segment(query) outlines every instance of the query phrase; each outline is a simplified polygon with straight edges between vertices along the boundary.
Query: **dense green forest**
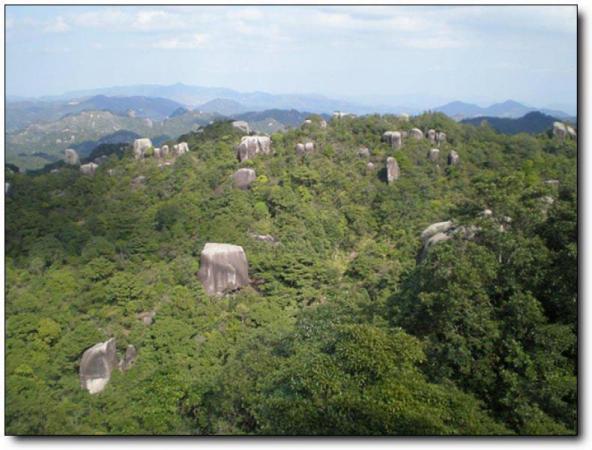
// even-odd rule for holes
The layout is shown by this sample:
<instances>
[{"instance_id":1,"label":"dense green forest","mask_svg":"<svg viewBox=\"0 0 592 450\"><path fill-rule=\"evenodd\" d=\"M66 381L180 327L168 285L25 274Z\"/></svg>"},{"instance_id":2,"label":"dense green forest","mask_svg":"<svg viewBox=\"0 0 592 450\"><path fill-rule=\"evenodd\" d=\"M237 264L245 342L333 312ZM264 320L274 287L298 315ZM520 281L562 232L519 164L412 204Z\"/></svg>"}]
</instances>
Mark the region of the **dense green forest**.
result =
<instances>
[{"instance_id":1,"label":"dense green forest","mask_svg":"<svg viewBox=\"0 0 592 450\"><path fill-rule=\"evenodd\" d=\"M574 139L560 139L549 134L502 136L489 127L459 124L441 114L423 114L407 122L395 116L342 117L321 128L319 116L309 126L271 135L273 153L239 163L234 150L243 135L228 122L219 122L178 139L189 143L190 152L177 158L173 165L160 167L155 157L136 161L129 152L112 155L93 177L82 175L76 167L62 167L58 172L31 175L7 172L10 189L6 199L6 431L10 434L111 434L436 435L577 434L577 147ZM207 241L242 245L248 258L251 286L221 297L207 296L197 276L201 252ZM105 390L93 396L80 387L78 370L82 353L91 346L115 336L120 354L130 343L139 350L135 364L126 373L115 369ZM427 159L430 141L407 138L397 151L380 140L385 130L438 129L448 134L437 161ZM459 233L422 253L421 232L431 224L451 220L472 230L471 235ZM249 190L234 189L231 176L240 167L254 168L258 177ZM395 156L402 175L392 183L386 183L385 159ZM298 157L295 144L315 141L315 152ZM460 164L448 167L446 157L451 149L460 155ZM252 233L273 235L278 244L255 240ZM148 310L157 312L149 326L137 317ZM359 147L369 147L370 157L358 155Z\"/></svg>"}]
</instances>

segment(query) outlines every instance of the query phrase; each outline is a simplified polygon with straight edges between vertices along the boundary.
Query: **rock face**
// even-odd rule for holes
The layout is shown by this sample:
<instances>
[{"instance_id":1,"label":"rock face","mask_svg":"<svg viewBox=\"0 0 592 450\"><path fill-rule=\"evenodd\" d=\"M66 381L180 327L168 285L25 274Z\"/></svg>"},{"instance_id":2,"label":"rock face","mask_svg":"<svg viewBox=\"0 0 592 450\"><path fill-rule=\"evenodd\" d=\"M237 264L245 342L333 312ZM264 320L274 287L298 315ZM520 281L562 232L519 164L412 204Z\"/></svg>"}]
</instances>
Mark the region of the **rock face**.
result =
<instances>
[{"instance_id":1,"label":"rock face","mask_svg":"<svg viewBox=\"0 0 592 450\"><path fill-rule=\"evenodd\" d=\"M437 143L436 142L436 131L433 129L429 129L426 136L430 141L433 144Z\"/></svg>"},{"instance_id":2,"label":"rock face","mask_svg":"<svg viewBox=\"0 0 592 450\"><path fill-rule=\"evenodd\" d=\"M236 150L238 158L241 162L245 160L252 159L255 155L260 154L271 154L271 141L269 137L265 136L244 136L241 141Z\"/></svg>"},{"instance_id":3,"label":"rock face","mask_svg":"<svg viewBox=\"0 0 592 450\"><path fill-rule=\"evenodd\" d=\"M66 149L65 152L65 160L66 164L71 165L79 165L80 163L79 156L75 149Z\"/></svg>"},{"instance_id":4,"label":"rock face","mask_svg":"<svg viewBox=\"0 0 592 450\"><path fill-rule=\"evenodd\" d=\"M6 195L9 194L11 186L12 185L8 182L5 182L5 193Z\"/></svg>"},{"instance_id":5,"label":"rock face","mask_svg":"<svg viewBox=\"0 0 592 450\"><path fill-rule=\"evenodd\" d=\"M169 152L169 146L167 145L162 145L160 149L160 155L162 158L166 158L168 156Z\"/></svg>"},{"instance_id":6,"label":"rock face","mask_svg":"<svg viewBox=\"0 0 592 450\"><path fill-rule=\"evenodd\" d=\"M561 139L565 138L567 134L567 130L566 125L560 122L554 122L553 125L553 135Z\"/></svg>"},{"instance_id":7,"label":"rock face","mask_svg":"<svg viewBox=\"0 0 592 450\"><path fill-rule=\"evenodd\" d=\"M256 173L254 169L248 168L241 168L234 173L233 178L233 184L235 188L244 189L248 189L251 185L256 179Z\"/></svg>"},{"instance_id":8,"label":"rock face","mask_svg":"<svg viewBox=\"0 0 592 450\"><path fill-rule=\"evenodd\" d=\"M440 222L432 224L425 229L421 234L421 239L425 242L433 236L439 233L445 233L453 228L453 224L450 220L448 221Z\"/></svg>"},{"instance_id":9,"label":"rock face","mask_svg":"<svg viewBox=\"0 0 592 450\"><path fill-rule=\"evenodd\" d=\"M387 179L388 183L390 184L399 178L400 174L400 170L397 161L392 157L388 157L386 161Z\"/></svg>"},{"instance_id":10,"label":"rock face","mask_svg":"<svg viewBox=\"0 0 592 450\"><path fill-rule=\"evenodd\" d=\"M374 163L370 162L368 162L367 166L367 170L372 171L373 171L375 167Z\"/></svg>"},{"instance_id":11,"label":"rock face","mask_svg":"<svg viewBox=\"0 0 592 450\"><path fill-rule=\"evenodd\" d=\"M396 131L388 131L384 133L382 137L383 141L390 145L393 148L397 149L401 148L402 144L402 136L400 132Z\"/></svg>"},{"instance_id":12,"label":"rock face","mask_svg":"<svg viewBox=\"0 0 592 450\"><path fill-rule=\"evenodd\" d=\"M142 312L137 315L138 319L142 320L143 324L147 326L151 325L156 314L156 312L154 311L148 311L146 312Z\"/></svg>"},{"instance_id":13,"label":"rock face","mask_svg":"<svg viewBox=\"0 0 592 450\"><path fill-rule=\"evenodd\" d=\"M432 148L434 149L429 150L428 154L428 158L429 160L434 162L438 160L440 151L436 148Z\"/></svg>"},{"instance_id":14,"label":"rock face","mask_svg":"<svg viewBox=\"0 0 592 450\"><path fill-rule=\"evenodd\" d=\"M368 148L369 147L360 147L358 150L358 156L363 157L368 157L370 156L370 152Z\"/></svg>"},{"instance_id":15,"label":"rock face","mask_svg":"<svg viewBox=\"0 0 592 450\"><path fill-rule=\"evenodd\" d=\"M187 143L185 142L180 142L180 143L173 145L173 156L180 156L190 151Z\"/></svg>"},{"instance_id":16,"label":"rock face","mask_svg":"<svg viewBox=\"0 0 592 450\"><path fill-rule=\"evenodd\" d=\"M312 120L308 119L304 120L304 121L302 125L305 126L312 125Z\"/></svg>"},{"instance_id":17,"label":"rock face","mask_svg":"<svg viewBox=\"0 0 592 450\"><path fill-rule=\"evenodd\" d=\"M568 135L569 136L574 139L578 138L577 137L577 134L575 130L575 129L570 126L566 126L566 130Z\"/></svg>"},{"instance_id":18,"label":"rock face","mask_svg":"<svg viewBox=\"0 0 592 450\"><path fill-rule=\"evenodd\" d=\"M302 156L313 152L315 148L315 146L313 142L307 142L305 143L297 143L295 147L295 152L296 150L297 155Z\"/></svg>"},{"instance_id":19,"label":"rock face","mask_svg":"<svg viewBox=\"0 0 592 450\"><path fill-rule=\"evenodd\" d=\"M232 124L233 127L246 133L250 133L250 128L247 122L245 121L233 121Z\"/></svg>"},{"instance_id":20,"label":"rock face","mask_svg":"<svg viewBox=\"0 0 592 450\"><path fill-rule=\"evenodd\" d=\"M135 159L142 159L144 156L145 151L149 148L152 147L152 143L150 139L146 138L139 138L141 139L136 139L133 144L133 154Z\"/></svg>"},{"instance_id":21,"label":"rock face","mask_svg":"<svg viewBox=\"0 0 592 450\"><path fill-rule=\"evenodd\" d=\"M409 131L409 137L412 138L419 140L423 139L424 138L424 134L423 133L420 129L416 128L414 128Z\"/></svg>"},{"instance_id":22,"label":"rock face","mask_svg":"<svg viewBox=\"0 0 592 450\"><path fill-rule=\"evenodd\" d=\"M457 152L453 150L449 153L447 161L448 165L455 166L459 163L459 156Z\"/></svg>"},{"instance_id":23,"label":"rock face","mask_svg":"<svg viewBox=\"0 0 592 450\"><path fill-rule=\"evenodd\" d=\"M319 122L320 128L325 129L327 128L327 124L326 120L322 119L321 118L320 124Z\"/></svg>"},{"instance_id":24,"label":"rock face","mask_svg":"<svg viewBox=\"0 0 592 450\"><path fill-rule=\"evenodd\" d=\"M446 142L447 138L447 137L446 133L442 132L438 132L436 135L436 140L437 144L441 144Z\"/></svg>"},{"instance_id":25,"label":"rock face","mask_svg":"<svg viewBox=\"0 0 592 450\"><path fill-rule=\"evenodd\" d=\"M127 371L132 366L135 361L137 356L137 351L134 345L128 345L125 355L119 363L119 368L123 371Z\"/></svg>"},{"instance_id":26,"label":"rock face","mask_svg":"<svg viewBox=\"0 0 592 450\"><path fill-rule=\"evenodd\" d=\"M99 166L96 164L91 162L80 166L80 170L82 174L87 175L91 175L91 176L95 175L96 171L96 170Z\"/></svg>"},{"instance_id":27,"label":"rock face","mask_svg":"<svg viewBox=\"0 0 592 450\"><path fill-rule=\"evenodd\" d=\"M154 156L156 159L160 159L161 157L161 149L159 148L154 148Z\"/></svg>"},{"instance_id":28,"label":"rock face","mask_svg":"<svg viewBox=\"0 0 592 450\"><path fill-rule=\"evenodd\" d=\"M399 117L400 119L405 122L409 122L410 118L409 114L405 113L403 113L399 115Z\"/></svg>"},{"instance_id":29,"label":"rock face","mask_svg":"<svg viewBox=\"0 0 592 450\"><path fill-rule=\"evenodd\" d=\"M421 238L423 245L421 252L419 256L419 261L423 260L427 255L429 248L438 243L444 241L451 240L455 230L452 221L445 221L432 224L425 229L421 234Z\"/></svg>"},{"instance_id":30,"label":"rock face","mask_svg":"<svg viewBox=\"0 0 592 450\"><path fill-rule=\"evenodd\" d=\"M249 284L248 269L248 263L243 247L229 244L211 243L207 243L201 253L200 268L198 276L207 294L212 295L221 295L226 292L238 289Z\"/></svg>"},{"instance_id":31,"label":"rock face","mask_svg":"<svg viewBox=\"0 0 592 450\"><path fill-rule=\"evenodd\" d=\"M253 233L249 233L249 236L255 240L267 243L274 245L278 245L278 241L274 236L270 235L262 235Z\"/></svg>"},{"instance_id":32,"label":"rock face","mask_svg":"<svg viewBox=\"0 0 592 450\"><path fill-rule=\"evenodd\" d=\"M99 343L88 349L84 352L80 364L80 377L81 387L88 390L89 393L94 394L102 391L105 387L110 379L112 370L117 367L116 344L115 338L112 338L105 342Z\"/></svg>"}]
</instances>

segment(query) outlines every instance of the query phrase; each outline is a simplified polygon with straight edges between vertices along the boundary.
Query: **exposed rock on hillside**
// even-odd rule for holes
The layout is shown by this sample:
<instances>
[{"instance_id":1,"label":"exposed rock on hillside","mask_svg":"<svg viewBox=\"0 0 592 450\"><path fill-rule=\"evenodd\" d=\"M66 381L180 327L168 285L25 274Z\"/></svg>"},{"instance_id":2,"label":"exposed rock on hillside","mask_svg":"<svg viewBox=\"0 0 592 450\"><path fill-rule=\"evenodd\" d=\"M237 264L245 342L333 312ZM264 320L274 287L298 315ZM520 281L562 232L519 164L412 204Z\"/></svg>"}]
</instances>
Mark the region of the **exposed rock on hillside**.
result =
<instances>
[{"instance_id":1,"label":"exposed rock on hillside","mask_svg":"<svg viewBox=\"0 0 592 450\"><path fill-rule=\"evenodd\" d=\"M388 131L384 133L382 137L383 141L390 145L392 147L396 149L397 149L401 148L402 144L402 136L400 132L398 131Z\"/></svg>"},{"instance_id":2,"label":"exposed rock on hillside","mask_svg":"<svg viewBox=\"0 0 592 450\"><path fill-rule=\"evenodd\" d=\"M255 240L275 245L279 244L276 238L270 235L262 235L253 233L249 233L249 236Z\"/></svg>"},{"instance_id":3,"label":"exposed rock on hillside","mask_svg":"<svg viewBox=\"0 0 592 450\"><path fill-rule=\"evenodd\" d=\"M436 131L433 129L429 129L426 135L426 136L430 141L433 144L437 143L436 142Z\"/></svg>"},{"instance_id":4,"label":"exposed rock on hillside","mask_svg":"<svg viewBox=\"0 0 592 450\"><path fill-rule=\"evenodd\" d=\"M397 161L392 157L388 157L386 161L387 179L387 180L389 184L398 179L400 175L400 170Z\"/></svg>"},{"instance_id":5,"label":"exposed rock on hillside","mask_svg":"<svg viewBox=\"0 0 592 450\"><path fill-rule=\"evenodd\" d=\"M255 155L260 154L271 154L271 141L269 137L265 136L244 136L241 140L240 144L237 147L237 156L240 162L245 160L252 159Z\"/></svg>"},{"instance_id":6,"label":"exposed rock on hillside","mask_svg":"<svg viewBox=\"0 0 592 450\"><path fill-rule=\"evenodd\" d=\"M438 160L440 151L436 148L432 148L434 149L429 150L428 154L428 158L430 161L434 161L434 162Z\"/></svg>"},{"instance_id":7,"label":"exposed rock on hillside","mask_svg":"<svg viewBox=\"0 0 592 450\"><path fill-rule=\"evenodd\" d=\"M234 187L241 189L248 189L251 185L256 179L256 173L254 169L248 168L242 168L234 173L233 177L233 181Z\"/></svg>"},{"instance_id":8,"label":"exposed rock on hillside","mask_svg":"<svg viewBox=\"0 0 592 450\"><path fill-rule=\"evenodd\" d=\"M370 150L367 148L369 147L360 147L358 150L358 156L363 157L369 157L370 155Z\"/></svg>"},{"instance_id":9,"label":"exposed rock on hillside","mask_svg":"<svg viewBox=\"0 0 592 450\"><path fill-rule=\"evenodd\" d=\"M188 152L189 152L189 148L187 142L180 142L180 143L173 145L173 149L172 153L174 157L180 156Z\"/></svg>"},{"instance_id":10,"label":"exposed rock on hillside","mask_svg":"<svg viewBox=\"0 0 592 450\"><path fill-rule=\"evenodd\" d=\"M137 357L137 351L134 345L128 345L126 351L125 355L119 363L119 368L123 371L127 371L134 363Z\"/></svg>"},{"instance_id":11,"label":"exposed rock on hillside","mask_svg":"<svg viewBox=\"0 0 592 450\"><path fill-rule=\"evenodd\" d=\"M423 139L424 138L424 134L423 133L420 129L416 128L414 128L409 131L409 137L412 138L419 140Z\"/></svg>"},{"instance_id":12,"label":"exposed rock on hillside","mask_svg":"<svg viewBox=\"0 0 592 450\"><path fill-rule=\"evenodd\" d=\"M297 155L302 156L313 152L315 148L315 146L313 142L307 142L305 143L297 143L295 147L295 152L296 150Z\"/></svg>"},{"instance_id":13,"label":"exposed rock on hillside","mask_svg":"<svg viewBox=\"0 0 592 450\"><path fill-rule=\"evenodd\" d=\"M100 392L104 389L110 379L112 370L117 367L116 344L115 338L112 338L105 342L99 343L88 349L84 352L80 364L80 377L81 387L88 390L92 394Z\"/></svg>"},{"instance_id":14,"label":"exposed rock on hillside","mask_svg":"<svg viewBox=\"0 0 592 450\"><path fill-rule=\"evenodd\" d=\"M136 139L133 144L133 154L135 159L142 159L146 150L152 147L152 143L150 139L146 138L139 138L141 139Z\"/></svg>"},{"instance_id":15,"label":"exposed rock on hillside","mask_svg":"<svg viewBox=\"0 0 592 450\"><path fill-rule=\"evenodd\" d=\"M451 150L448 156L447 162L449 166L450 165L454 166L457 165L459 162L459 156L457 152L453 150Z\"/></svg>"},{"instance_id":16,"label":"exposed rock on hillside","mask_svg":"<svg viewBox=\"0 0 592 450\"><path fill-rule=\"evenodd\" d=\"M201 253L200 268L198 276L207 294L212 295L221 295L227 292L238 289L249 284L248 269L248 263L243 247L235 245L216 243L207 243Z\"/></svg>"},{"instance_id":17,"label":"exposed rock on hillside","mask_svg":"<svg viewBox=\"0 0 592 450\"><path fill-rule=\"evenodd\" d=\"M97 168L99 167L98 164L94 163L91 162L80 166L80 170L82 174L91 176L95 175Z\"/></svg>"},{"instance_id":18,"label":"exposed rock on hillside","mask_svg":"<svg viewBox=\"0 0 592 450\"><path fill-rule=\"evenodd\" d=\"M249 125L246 121L233 121L232 124L233 127L244 132L248 134L251 131Z\"/></svg>"},{"instance_id":19,"label":"exposed rock on hillside","mask_svg":"<svg viewBox=\"0 0 592 450\"><path fill-rule=\"evenodd\" d=\"M79 156L75 149L66 149L65 152L65 160L66 164L71 165L79 165L80 163Z\"/></svg>"},{"instance_id":20,"label":"exposed rock on hillside","mask_svg":"<svg viewBox=\"0 0 592 450\"><path fill-rule=\"evenodd\" d=\"M138 314L137 316L143 323L143 324L148 326L151 325L156 314L156 312L154 311L146 311L148 312L143 312Z\"/></svg>"}]
</instances>

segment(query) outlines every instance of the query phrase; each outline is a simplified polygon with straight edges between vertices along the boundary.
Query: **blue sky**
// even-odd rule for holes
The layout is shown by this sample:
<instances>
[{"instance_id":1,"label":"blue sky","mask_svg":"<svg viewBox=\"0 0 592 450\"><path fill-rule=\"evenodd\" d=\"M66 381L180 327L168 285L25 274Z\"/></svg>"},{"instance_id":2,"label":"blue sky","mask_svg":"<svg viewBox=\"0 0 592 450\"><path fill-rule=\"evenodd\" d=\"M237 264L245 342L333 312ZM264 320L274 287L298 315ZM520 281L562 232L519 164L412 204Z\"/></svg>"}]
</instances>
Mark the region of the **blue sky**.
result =
<instances>
[{"instance_id":1,"label":"blue sky","mask_svg":"<svg viewBox=\"0 0 592 450\"><path fill-rule=\"evenodd\" d=\"M143 6L125 7L93 6L9 6L6 10L6 82L8 95L33 96L58 94L71 90L146 83L169 84L180 82L193 85L226 87L242 91L264 91L274 93L312 93L367 102L431 106L453 99L486 104L511 98L531 105L575 109L577 91L576 8L572 6L432 6L270 7Z\"/></svg>"}]
</instances>

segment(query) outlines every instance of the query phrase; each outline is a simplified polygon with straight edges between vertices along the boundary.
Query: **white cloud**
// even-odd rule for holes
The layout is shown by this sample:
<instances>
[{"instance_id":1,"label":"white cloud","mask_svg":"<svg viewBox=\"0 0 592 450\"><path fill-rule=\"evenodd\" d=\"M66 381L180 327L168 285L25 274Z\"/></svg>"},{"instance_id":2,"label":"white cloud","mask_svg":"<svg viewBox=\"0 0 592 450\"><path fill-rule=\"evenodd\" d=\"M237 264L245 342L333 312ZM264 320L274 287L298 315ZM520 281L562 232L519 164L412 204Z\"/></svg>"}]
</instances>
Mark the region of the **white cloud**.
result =
<instances>
[{"instance_id":1,"label":"white cloud","mask_svg":"<svg viewBox=\"0 0 592 450\"><path fill-rule=\"evenodd\" d=\"M202 34L195 34L178 37L166 38L158 41L153 44L153 48L165 49L169 50L180 49L194 49L199 48L203 46L207 40L206 36Z\"/></svg>"},{"instance_id":2,"label":"white cloud","mask_svg":"<svg viewBox=\"0 0 592 450\"><path fill-rule=\"evenodd\" d=\"M70 27L67 23L63 17L59 16L52 21L47 24L43 29L45 32L52 33L60 33L68 31Z\"/></svg>"}]
</instances>

